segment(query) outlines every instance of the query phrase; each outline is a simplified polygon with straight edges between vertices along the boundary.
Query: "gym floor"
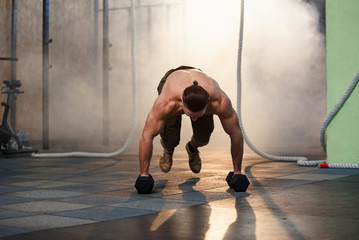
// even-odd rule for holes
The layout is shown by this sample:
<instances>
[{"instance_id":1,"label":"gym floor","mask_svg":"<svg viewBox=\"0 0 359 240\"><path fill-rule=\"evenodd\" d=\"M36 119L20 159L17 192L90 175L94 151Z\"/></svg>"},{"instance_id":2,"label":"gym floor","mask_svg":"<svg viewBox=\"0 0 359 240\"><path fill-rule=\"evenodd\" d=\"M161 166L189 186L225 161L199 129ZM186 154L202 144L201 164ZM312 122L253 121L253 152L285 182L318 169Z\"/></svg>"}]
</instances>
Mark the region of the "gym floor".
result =
<instances>
[{"instance_id":1,"label":"gym floor","mask_svg":"<svg viewBox=\"0 0 359 240\"><path fill-rule=\"evenodd\" d=\"M39 159L28 157L6 158L0 155L0 239L52 239L182 239L307 239L356 239L359 235L359 170L341 169L322 169L315 167L299 167L293 162L274 162L252 155L246 155L243 164L243 170L252 183L246 193L237 193L229 189L225 180L226 175L232 168L230 154L205 150L201 153L202 159L202 172L194 175L189 169L185 152L175 152L175 159L171 172L166 174L161 172L158 166L158 155L154 155L151 167L151 173L155 180L155 187L151 195L139 195L133 185L138 175L138 155L123 155L109 159L77 158L51 159Z\"/></svg>"}]
</instances>

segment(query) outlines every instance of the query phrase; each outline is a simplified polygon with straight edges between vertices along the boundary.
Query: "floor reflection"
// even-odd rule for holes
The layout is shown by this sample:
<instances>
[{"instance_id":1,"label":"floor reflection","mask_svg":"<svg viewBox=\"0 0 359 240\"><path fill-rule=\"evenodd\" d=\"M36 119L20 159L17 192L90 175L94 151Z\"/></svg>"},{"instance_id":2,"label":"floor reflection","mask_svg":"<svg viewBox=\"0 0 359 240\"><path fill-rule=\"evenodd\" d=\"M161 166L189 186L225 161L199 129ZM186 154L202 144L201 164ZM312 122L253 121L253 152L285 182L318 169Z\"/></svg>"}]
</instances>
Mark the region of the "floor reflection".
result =
<instances>
[{"instance_id":1,"label":"floor reflection","mask_svg":"<svg viewBox=\"0 0 359 240\"><path fill-rule=\"evenodd\" d=\"M248 237L245 239L256 239L256 216L250 204L247 199L248 194L242 197L229 199L227 200L233 203L232 205L220 206L218 202L205 203L199 206L187 207L159 213L153 221L150 229L152 237L165 232L170 236L174 238L191 239L207 239L211 240L226 239L236 239L239 235ZM178 187L185 192L193 188L200 180L200 178L191 178L180 184ZM206 195L198 190L192 193L196 195L196 201L200 201L207 202ZM182 194L183 200L189 201L193 200L193 195L189 194ZM228 190L230 195L232 190Z\"/></svg>"},{"instance_id":2,"label":"floor reflection","mask_svg":"<svg viewBox=\"0 0 359 240\"><path fill-rule=\"evenodd\" d=\"M253 184L255 182L256 187L262 189L258 192L257 199L252 198L251 201L261 207L259 211L257 210L258 219L257 224L260 229L256 230L260 233L256 234L260 237L263 237L263 232L268 232L268 227L277 234L283 238L303 240L307 239L305 235L298 229L297 225L290 220L287 213L282 210L280 203L273 199L273 193L268 192L264 186L262 186L261 182L257 181L256 177L252 174L251 170L254 166L264 164L271 163L266 161L255 163L250 165L245 168L245 173L251 180ZM236 198L236 209L238 209L237 202L243 202L244 198Z\"/></svg>"},{"instance_id":3,"label":"floor reflection","mask_svg":"<svg viewBox=\"0 0 359 240\"><path fill-rule=\"evenodd\" d=\"M154 220L151 226L151 235L154 236L163 234L165 232L170 236L174 238L191 239L205 239L206 234L209 228L209 220L211 213L211 208L208 204L204 204L199 207L189 207L177 209L176 210L163 212L158 214ZM194 187L201 178L191 178L178 185L178 188L186 192L191 188L194 192ZM196 192L196 201L207 202L206 198L204 194L200 192ZM193 200L189 194L183 194L183 200L189 201Z\"/></svg>"},{"instance_id":4,"label":"floor reflection","mask_svg":"<svg viewBox=\"0 0 359 240\"><path fill-rule=\"evenodd\" d=\"M150 228L150 231L156 231L158 228L175 214L176 210L171 210L173 211L159 212L157 216L153 222Z\"/></svg>"},{"instance_id":5,"label":"floor reflection","mask_svg":"<svg viewBox=\"0 0 359 240\"><path fill-rule=\"evenodd\" d=\"M227 230L223 239L229 240L232 239L237 239L239 235L241 236L245 236L246 238L244 239L256 239L256 215L246 197L242 197L244 198L236 198L235 201L234 207L236 211L236 219L228 226Z\"/></svg>"}]
</instances>

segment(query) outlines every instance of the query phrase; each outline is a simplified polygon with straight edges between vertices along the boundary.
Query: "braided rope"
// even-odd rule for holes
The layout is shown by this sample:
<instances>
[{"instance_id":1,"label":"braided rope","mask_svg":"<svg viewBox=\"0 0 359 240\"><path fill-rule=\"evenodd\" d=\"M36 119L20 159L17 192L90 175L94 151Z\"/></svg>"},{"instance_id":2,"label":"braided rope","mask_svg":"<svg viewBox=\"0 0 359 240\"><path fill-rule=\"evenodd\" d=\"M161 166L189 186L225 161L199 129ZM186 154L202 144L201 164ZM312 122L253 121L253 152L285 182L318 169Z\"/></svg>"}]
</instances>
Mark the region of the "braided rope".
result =
<instances>
[{"instance_id":1,"label":"braided rope","mask_svg":"<svg viewBox=\"0 0 359 240\"><path fill-rule=\"evenodd\" d=\"M322 148L326 153L325 133L327 127L330 123L337 113L345 103L346 101L349 97L358 83L359 79L359 71L358 71L348 87L338 102L335 106L330 112L325 119L322 126L320 133L320 140Z\"/></svg>"},{"instance_id":2,"label":"braided rope","mask_svg":"<svg viewBox=\"0 0 359 240\"><path fill-rule=\"evenodd\" d=\"M321 163L320 166L322 168L342 168L353 169L357 169L359 168L358 164L339 163Z\"/></svg>"},{"instance_id":3,"label":"braided rope","mask_svg":"<svg viewBox=\"0 0 359 240\"><path fill-rule=\"evenodd\" d=\"M262 152L253 145L245 132L243 125L241 110L241 98L242 78L241 74L242 58L243 35L244 21L244 0L241 0L240 24L239 35L238 53L237 66L237 112L240 126L242 131L243 137L248 146L256 153L261 156L268 159L278 161L307 161L307 158L303 157L285 156L276 156Z\"/></svg>"},{"instance_id":4,"label":"braided rope","mask_svg":"<svg viewBox=\"0 0 359 240\"><path fill-rule=\"evenodd\" d=\"M131 129L128 137L122 148L114 152L108 153L99 153L79 152L57 153L43 153L37 154L33 152L32 157L43 158L55 158L76 157L83 157L104 158L108 158L116 156L124 152L127 148L131 142L134 136L137 122L137 102L136 81L137 77L136 76L136 58L135 54L136 46L136 28L135 9L135 5L134 0L131 0L131 53L132 75L133 101L134 108L133 111L133 120L131 125Z\"/></svg>"}]
</instances>

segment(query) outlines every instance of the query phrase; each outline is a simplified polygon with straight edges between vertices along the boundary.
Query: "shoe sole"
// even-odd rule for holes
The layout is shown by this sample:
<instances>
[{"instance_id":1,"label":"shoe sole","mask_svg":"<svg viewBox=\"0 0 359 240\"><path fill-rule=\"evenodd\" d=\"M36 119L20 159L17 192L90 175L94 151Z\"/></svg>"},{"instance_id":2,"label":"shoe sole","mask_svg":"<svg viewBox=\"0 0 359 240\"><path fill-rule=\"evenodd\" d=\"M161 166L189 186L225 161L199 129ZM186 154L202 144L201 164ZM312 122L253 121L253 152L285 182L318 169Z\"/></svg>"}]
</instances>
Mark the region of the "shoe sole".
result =
<instances>
[{"instance_id":1,"label":"shoe sole","mask_svg":"<svg viewBox=\"0 0 359 240\"><path fill-rule=\"evenodd\" d=\"M191 155L192 155L189 150L188 147L188 143L187 143L185 148L187 152L189 160L189 166L192 172L195 173L199 173L201 170L201 161L200 159L199 164L195 164L189 159L191 159Z\"/></svg>"}]
</instances>

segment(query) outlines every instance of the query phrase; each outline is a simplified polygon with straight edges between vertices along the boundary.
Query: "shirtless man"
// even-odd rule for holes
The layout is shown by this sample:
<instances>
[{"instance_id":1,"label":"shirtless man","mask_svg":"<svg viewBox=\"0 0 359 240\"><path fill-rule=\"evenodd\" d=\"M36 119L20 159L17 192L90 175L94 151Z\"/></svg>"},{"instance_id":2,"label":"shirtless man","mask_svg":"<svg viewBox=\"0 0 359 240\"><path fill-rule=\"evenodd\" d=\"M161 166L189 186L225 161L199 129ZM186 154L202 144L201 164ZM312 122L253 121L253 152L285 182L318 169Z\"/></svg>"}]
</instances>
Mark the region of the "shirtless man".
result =
<instances>
[{"instance_id":1,"label":"shirtless man","mask_svg":"<svg viewBox=\"0 0 359 240\"><path fill-rule=\"evenodd\" d=\"M195 173L199 173L201 169L201 160L197 148L208 144L212 132L214 128L213 121L213 114L218 115L224 130L229 135L231 142L231 153L234 171L234 175L241 174L242 161L243 155L243 142L242 133L239 124L237 115L228 97L220 88L218 84L215 80L198 69L187 66L182 66L168 71L161 81L158 87L158 91L159 95L155 101L153 106L148 115L139 144L140 176L149 176L149 170L153 147L153 140L159 133L161 137L161 143L164 148L163 154L160 160L160 167L163 172L170 171L172 164L172 158L175 147L179 144L180 139L181 115L185 114L191 118L193 133L191 140L186 144L186 148L189 158L189 165L191 170Z\"/></svg>"}]
</instances>

